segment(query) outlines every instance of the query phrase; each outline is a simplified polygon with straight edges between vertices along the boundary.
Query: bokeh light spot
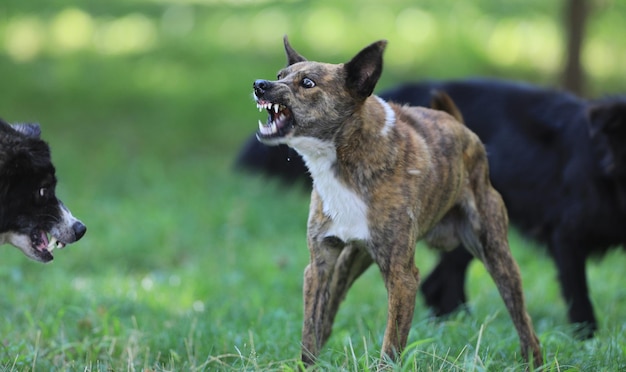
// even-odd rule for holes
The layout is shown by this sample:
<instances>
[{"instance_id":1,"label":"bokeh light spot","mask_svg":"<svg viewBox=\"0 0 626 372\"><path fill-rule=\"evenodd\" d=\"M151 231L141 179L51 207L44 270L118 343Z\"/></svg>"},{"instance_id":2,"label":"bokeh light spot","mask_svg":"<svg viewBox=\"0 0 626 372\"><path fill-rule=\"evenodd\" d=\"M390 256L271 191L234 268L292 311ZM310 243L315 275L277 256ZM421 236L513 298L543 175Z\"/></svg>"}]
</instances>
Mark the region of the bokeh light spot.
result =
<instances>
[{"instance_id":1,"label":"bokeh light spot","mask_svg":"<svg viewBox=\"0 0 626 372\"><path fill-rule=\"evenodd\" d=\"M62 51L72 51L87 47L92 42L94 31L94 22L91 16L80 9L74 8L67 8L56 15L53 19L50 26L51 30L51 34L56 47Z\"/></svg>"},{"instance_id":2,"label":"bokeh light spot","mask_svg":"<svg viewBox=\"0 0 626 372\"><path fill-rule=\"evenodd\" d=\"M275 48L277 44L280 45L280 40L289 28L289 23L286 15L280 9L274 8L269 8L258 13L252 20L251 24L252 26L250 31L254 38L255 44L265 47ZM255 32L255 30L264 30L261 32Z\"/></svg>"},{"instance_id":3,"label":"bokeh light spot","mask_svg":"<svg viewBox=\"0 0 626 372\"><path fill-rule=\"evenodd\" d=\"M123 54L144 52L151 49L156 42L157 38L157 30L152 20L141 14L131 14L120 18L113 19L102 26L98 31L95 38L96 47L102 54Z\"/></svg>"},{"instance_id":4,"label":"bokeh light spot","mask_svg":"<svg viewBox=\"0 0 626 372\"><path fill-rule=\"evenodd\" d=\"M37 57L41 51L44 40L43 39L44 31L45 27L39 19L34 17L24 17L22 18L14 18L7 25L5 33L5 47L8 55L16 61L25 62L32 60Z\"/></svg>"},{"instance_id":5,"label":"bokeh light spot","mask_svg":"<svg viewBox=\"0 0 626 372\"><path fill-rule=\"evenodd\" d=\"M402 38L416 46L419 47L423 46L431 40L435 32L435 28L436 24L434 18L429 13L417 8L407 8L398 15L396 22L397 32Z\"/></svg>"},{"instance_id":6,"label":"bokeh light spot","mask_svg":"<svg viewBox=\"0 0 626 372\"><path fill-rule=\"evenodd\" d=\"M344 51L349 46L342 44L347 40L344 36L347 32L347 27L344 15L340 10L329 7L319 7L312 10L302 25L303 29L303 33L311 47L313 47L318 52L326 55L339 53Z\"/></svg>"}]
</instances>

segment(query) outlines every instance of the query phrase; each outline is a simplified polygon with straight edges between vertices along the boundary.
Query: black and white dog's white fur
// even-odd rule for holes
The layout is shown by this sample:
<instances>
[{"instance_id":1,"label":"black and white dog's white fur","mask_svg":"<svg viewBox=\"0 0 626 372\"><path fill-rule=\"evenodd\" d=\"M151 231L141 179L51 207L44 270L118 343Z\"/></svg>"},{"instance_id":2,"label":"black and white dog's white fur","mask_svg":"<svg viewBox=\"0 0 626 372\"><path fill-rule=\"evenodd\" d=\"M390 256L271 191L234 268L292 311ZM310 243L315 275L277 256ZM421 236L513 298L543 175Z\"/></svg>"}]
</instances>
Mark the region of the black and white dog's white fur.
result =
<instances>
[{"instance_id":1,"label":"black and white dog's white fur","mask_svg":"<svg viewBox=\"0 0 626 372\"><path fill-rule=\"evenodd\" d=\"M52 163L48 144L40 138L40 128L38 124L19 124L11 125L0 119L0 244L8 243L20 249L28 257L37 261L46 262L53 260L52 252L54 248L61 248L82 238L86 231L86 226L72 215L55 194L56 182L55 169Z\"/></svg>"}]
</instances>

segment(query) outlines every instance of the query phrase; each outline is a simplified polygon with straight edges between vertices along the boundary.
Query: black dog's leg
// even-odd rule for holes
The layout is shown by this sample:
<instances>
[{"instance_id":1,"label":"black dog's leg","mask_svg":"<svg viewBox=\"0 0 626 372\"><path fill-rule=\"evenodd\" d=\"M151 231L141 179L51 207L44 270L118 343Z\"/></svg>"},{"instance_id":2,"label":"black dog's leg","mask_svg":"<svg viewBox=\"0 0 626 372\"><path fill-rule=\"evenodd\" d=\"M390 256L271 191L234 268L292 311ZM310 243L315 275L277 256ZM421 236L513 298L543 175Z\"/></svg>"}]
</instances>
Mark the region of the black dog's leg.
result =
<instances>
[{"instance_id":1,"label":"black dog's leg","mask_svg":"<svg viewBox=\"0 0 626 372\"><path fill-rule=\"evenodd\" d=\"M576 336L582 339L591 338L597 329L597 323L589 296L586 272L585 267L586 255L576 242L568 242L558 241L553 245L551 250L557 265L558 273L562 294L566 303L570 322L574 323L580 326L577 330Z\"/></svg>"},{"instance_id":2,"label":"black dog's leg","mask_svg":"<svg viewBox=\"0 0 626 372\"><path fill-rule=\"evenodd\" d=\"M442 253L439 261L437 265L424 281L421 287L421 291L425 299L426 303L437 317L448 315L465 304L467 300L465 290L466 271L473 257L464 247L461 246L451 251Z\"/></svg>"}]
</instances>

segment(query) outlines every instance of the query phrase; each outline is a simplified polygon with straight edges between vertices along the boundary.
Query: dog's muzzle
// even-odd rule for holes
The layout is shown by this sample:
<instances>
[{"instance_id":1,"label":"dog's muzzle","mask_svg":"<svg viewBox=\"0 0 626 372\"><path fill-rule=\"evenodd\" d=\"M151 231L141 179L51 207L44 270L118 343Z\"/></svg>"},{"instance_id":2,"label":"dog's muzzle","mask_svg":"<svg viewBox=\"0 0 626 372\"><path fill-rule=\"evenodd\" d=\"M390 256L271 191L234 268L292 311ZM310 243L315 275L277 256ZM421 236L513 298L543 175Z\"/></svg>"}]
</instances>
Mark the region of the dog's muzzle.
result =
<instances>
[{"instance_id":1,"label":"dog's muzzle","mask_svg":"<svg viewBox=\"0 0 626 372\"><path fill-rule=\"evenodd\" d=\"M265 80L256 80L253 85L254 96L258 109L261 111L265 109L269 115L267 121L263 124L259 119L259 129L257 133L257 138L261 141L267 144L277 144L276 140L283 138L291 131L294 125L294 119L293 114L289 108L279 99L269 92L275 83Z\"/></svg>"},{"instance_id":2,"label":"dog's muzzle","mask_svg":"<svg viewBox=\"0 0 626 372\"><path fill-rule=\"evenodd\" d=\"M256 97L261 98L263 97L267 89L271 86L271 82L270 82L266 80L256 80L253 85L254 92L256 96Z\"/></svg>"}]
</instances>

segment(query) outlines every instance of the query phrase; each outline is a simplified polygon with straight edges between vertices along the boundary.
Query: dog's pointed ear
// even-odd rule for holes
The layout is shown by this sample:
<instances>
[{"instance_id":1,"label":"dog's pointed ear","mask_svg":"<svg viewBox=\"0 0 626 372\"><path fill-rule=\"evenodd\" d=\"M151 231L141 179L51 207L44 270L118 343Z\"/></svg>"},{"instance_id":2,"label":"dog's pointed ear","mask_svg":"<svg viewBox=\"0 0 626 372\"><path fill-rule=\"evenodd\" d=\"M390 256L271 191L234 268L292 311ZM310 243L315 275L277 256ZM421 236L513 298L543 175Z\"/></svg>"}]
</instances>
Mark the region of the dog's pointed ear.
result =
<instances>
[{"instance_id":1,"label":"dog's pointed ear","mask_svg":"<svg viewBox=\"0 0 626 372\"><path fill-rule=\"evenodd\" d=\"M381 75L383 66L383 53L387 43L387 40L381 40L366 47L362 50L350 61L344 65L346 73L346 85L357 97L364 99L371 95Z\"/></svg>"},{"instance_id":2,"label":"dog's pointed ear","mask_svg":"<svg viewBox=\"0 0 626 372\"><path fill-rule=\"evenodd\" d=\"M284 46L287 58L287 66L289 66L298 62L302 62L306 61L306 59L293 49L289 43L288 39L289 38L285 35L283 39L284 43Z\"/></svg>"}]
</instances>

